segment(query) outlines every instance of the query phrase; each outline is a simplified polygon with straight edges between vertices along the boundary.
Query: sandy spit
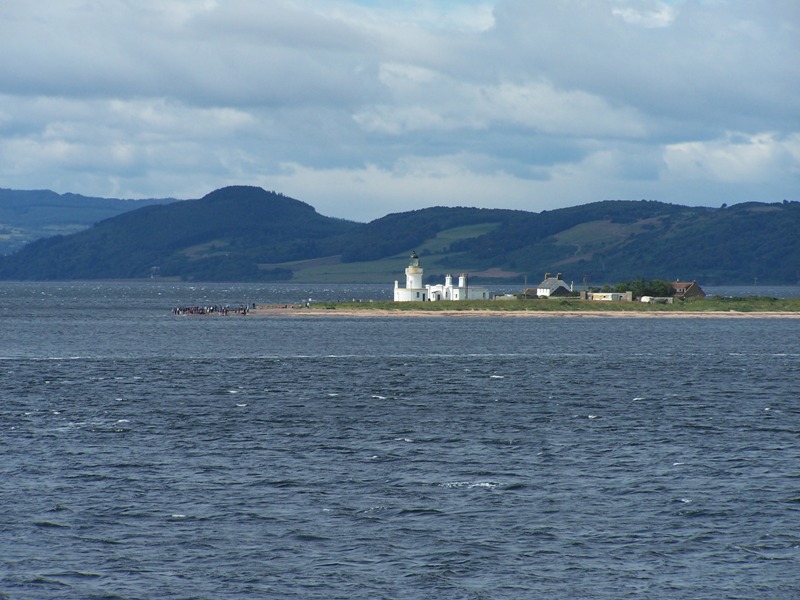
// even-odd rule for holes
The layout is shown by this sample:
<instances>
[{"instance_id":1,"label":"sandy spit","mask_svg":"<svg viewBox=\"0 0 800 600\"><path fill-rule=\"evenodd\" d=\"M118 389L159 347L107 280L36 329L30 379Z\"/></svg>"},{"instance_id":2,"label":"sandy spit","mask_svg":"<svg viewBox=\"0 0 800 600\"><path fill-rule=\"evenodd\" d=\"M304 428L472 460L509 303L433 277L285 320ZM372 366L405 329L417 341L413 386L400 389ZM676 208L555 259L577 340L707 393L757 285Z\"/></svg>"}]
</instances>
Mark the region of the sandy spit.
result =
<instances>
[{"instance_id":1,"label":"sandy spit","mask_svg":"<svg viewBox=\"0 0 800 600\"><path fill-rule=\"evenodd\" d=\"M439 311L366 309L362 310L343 309L301 308L258 308L249 311L247 316L286 317L399 317L430 318L441 317L481 318L491 317L508 318L689 318L800 318L800 312L785 312L685 311L593 311L586 310L576 311L508 311L486 310L443 310Z\"/></svg>"}]
</instances>

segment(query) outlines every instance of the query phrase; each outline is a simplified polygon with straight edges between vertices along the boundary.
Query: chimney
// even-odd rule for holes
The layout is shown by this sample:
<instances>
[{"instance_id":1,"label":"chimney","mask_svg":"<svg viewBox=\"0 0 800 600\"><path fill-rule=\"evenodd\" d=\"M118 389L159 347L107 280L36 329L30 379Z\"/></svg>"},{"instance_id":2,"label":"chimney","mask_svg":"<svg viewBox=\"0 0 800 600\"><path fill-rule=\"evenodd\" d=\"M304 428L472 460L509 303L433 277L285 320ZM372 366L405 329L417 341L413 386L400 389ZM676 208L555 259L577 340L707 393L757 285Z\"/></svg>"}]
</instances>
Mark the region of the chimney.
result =
<instances>
[{"instance_id":1,"label":"chimney","mask_svg":"<svg viewBox=\"0 0 800 600\"><path fill-rule=\"evenodd\" d=\"M558 280L562 280L562 273L558 273L557 276L557 278Z\"/></svg>"},{"instance_id":2,"label":"chimney","mask_svg":"<svg viewBox=\"0 0 800 600\"><path fill-rule=\"evenodd\" d=\"M551 273L547 272L546 274L545 272L545 276L544 279L546 280L550 278L551 277Z\"/></svg>"}]
</instances>

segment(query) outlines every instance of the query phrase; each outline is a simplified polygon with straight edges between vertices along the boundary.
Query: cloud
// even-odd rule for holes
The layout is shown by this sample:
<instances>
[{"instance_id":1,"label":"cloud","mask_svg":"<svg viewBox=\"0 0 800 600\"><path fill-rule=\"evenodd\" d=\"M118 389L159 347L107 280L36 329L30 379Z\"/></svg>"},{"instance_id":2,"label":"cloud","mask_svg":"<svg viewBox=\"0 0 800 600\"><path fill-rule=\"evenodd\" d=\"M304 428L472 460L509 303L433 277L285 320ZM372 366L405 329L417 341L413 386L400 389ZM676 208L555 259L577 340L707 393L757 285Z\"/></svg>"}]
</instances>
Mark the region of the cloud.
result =
<instances>
[{"instance_id":1,"label":"cloud","mask_svg":"<svg viewBox=\"0 0 800 600\"><path fill-rule=\"evenodd\" d=\"M392 94L391 102L372 106L355 115L353 119L368 131L397 135L416 131L477 129L488 130L494 126L517 127L535 131L568 136L587 136L608 135L614 137L641 137L645 133L646 125L636 111L623 107L613 107L602 98L577 90L567 91L555 89L550 83L543 81L532 81L520 83L481 84L462 82L428 70L408 65L387 64L381 67L380 79Z\"/></svg>"},{"instance_id":2,"label":"cloud","mask_svg":"<svg viewBox=\"0 0 800 600\"><path fill-rule=\"evenodd\" d=\"M614 197L651 198L673 202L716 205L741 199L770 201L793 197L800 182L800 115L795 108L800 89L800 7L794 2L755 3L741 0L332 0L322 3L311 0L110 0L101 3L82 0L5 0L0 7L0 54L14 59L0 61L0 187L43 188L97 195L196 197L228 183L257 184L293 195L332 215L365 220L391 212L435 204L498 206L538 210Z\"/></svg>"},{"instance_id":3,"label":"cloud","mask_svg":"<svg viewBox=\"0 0 800 600\"><path fill-rule=\"evenodd\" d=\"M647 28L657 28L670 26L674 21L677 15L677 11L676 7L665 2L648 2L646 3L636 3L639 5L625 5L613 8L611 12L615 16L620 18L624 21L629 24L641 26Z\"/></svg>"},{"instance_id":4,"label":"cloud","mask_svg":"<svg viewBox=\"0 0 800 600\"><path fill-rule=\"evenodd\" d=\"M772 132L754 135L727 133L723 138L700 142L687 142L668 145L664 151L664 159L668 172L668 177L686 180L708 180L731 183L757 183L781 176L788 172L796 177L800 177L800 133L781 138Z\"/></svg>"}]
</instances>

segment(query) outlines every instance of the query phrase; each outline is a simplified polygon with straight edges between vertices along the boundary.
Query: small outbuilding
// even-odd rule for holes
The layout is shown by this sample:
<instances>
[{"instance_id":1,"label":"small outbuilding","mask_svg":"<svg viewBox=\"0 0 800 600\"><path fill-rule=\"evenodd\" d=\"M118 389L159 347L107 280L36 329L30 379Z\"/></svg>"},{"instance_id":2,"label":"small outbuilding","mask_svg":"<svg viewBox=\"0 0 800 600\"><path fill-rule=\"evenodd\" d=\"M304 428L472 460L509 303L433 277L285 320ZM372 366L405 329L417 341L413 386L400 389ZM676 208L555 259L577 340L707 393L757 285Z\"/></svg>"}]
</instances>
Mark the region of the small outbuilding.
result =
<instances>
[{"instance_id":1,"label":"small outbuilding","mask_svg":"<svg viewBox=\"0 0 800 600\"><path fill-rule=\"evenodd\" d=\"M630 290L626 292L581 292L581 299L593 301L620 302L633 302L633 294Z\"/></svg>"},{"instance_id":2,"label":"small outbuilding","mask_svg":"<svg viewBox=\"0 0 800 600\"><path fill-rule=\"evenodd\" d=\"M483 287L469 286L467 275L462 273L458 278L457 286L453 284L453 278L451 274L446 275L444 284L426 285L428 292L428 299L431 301L446 300L464 300L471 299L486 300L490 298L490 293L488 289Z\"/></svg>"}]
</instances>

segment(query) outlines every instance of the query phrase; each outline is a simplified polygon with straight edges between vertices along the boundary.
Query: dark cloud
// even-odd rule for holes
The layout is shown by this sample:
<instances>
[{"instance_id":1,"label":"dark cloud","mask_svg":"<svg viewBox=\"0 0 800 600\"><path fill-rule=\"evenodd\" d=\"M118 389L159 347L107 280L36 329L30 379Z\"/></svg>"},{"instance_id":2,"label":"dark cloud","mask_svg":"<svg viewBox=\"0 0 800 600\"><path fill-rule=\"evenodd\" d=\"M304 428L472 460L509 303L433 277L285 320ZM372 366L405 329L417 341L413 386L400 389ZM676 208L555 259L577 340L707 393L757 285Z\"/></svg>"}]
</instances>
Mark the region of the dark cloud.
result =
<instances>
[{"instance_id":1,"label":"dark cloud","mask_svg":"<svg viewBox=\"0 0 800 600\"><path fill-rule=\"evenodd\" d=\"M92 2L85 0L5 0L0 7L0 54L13 58L0 61L0 185L104 195L193 197L229 183L257 184L305 199L327 214L362 219L431 204L467 204L540 210L610 197L651 198L697 204L792 198L800 179L800 115L795 107L800 85L800 10L794 1L762 3L740 0L511 0L438 1L158 0Z\"/></svg>"}]
</instances>

